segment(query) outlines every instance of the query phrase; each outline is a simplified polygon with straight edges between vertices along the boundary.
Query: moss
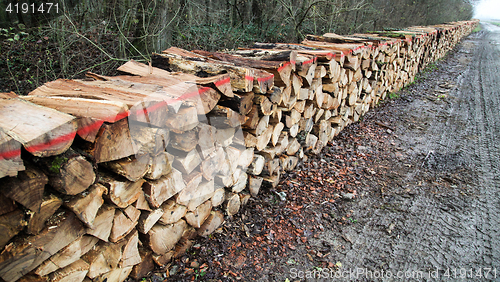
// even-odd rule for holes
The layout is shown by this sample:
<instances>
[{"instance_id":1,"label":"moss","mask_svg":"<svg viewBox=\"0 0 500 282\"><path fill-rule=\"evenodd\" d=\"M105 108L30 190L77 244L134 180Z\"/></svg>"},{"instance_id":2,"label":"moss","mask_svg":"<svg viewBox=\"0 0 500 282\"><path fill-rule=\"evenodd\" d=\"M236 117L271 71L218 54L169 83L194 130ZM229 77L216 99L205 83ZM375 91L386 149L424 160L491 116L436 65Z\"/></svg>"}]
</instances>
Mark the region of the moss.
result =
<instances>
[{"instance_id":1,"label":"moss","mask_svg":"<svg viewBox=\"0 0 500 282\"><path fill-rule=\"evenodd\" d=\"M58 157L55 157L50 166L49 169L51 172L56 174L60 172L61 165L67 161L68 161L68 158L64 157L56 156Z\"/></svg>"}]
</instances>

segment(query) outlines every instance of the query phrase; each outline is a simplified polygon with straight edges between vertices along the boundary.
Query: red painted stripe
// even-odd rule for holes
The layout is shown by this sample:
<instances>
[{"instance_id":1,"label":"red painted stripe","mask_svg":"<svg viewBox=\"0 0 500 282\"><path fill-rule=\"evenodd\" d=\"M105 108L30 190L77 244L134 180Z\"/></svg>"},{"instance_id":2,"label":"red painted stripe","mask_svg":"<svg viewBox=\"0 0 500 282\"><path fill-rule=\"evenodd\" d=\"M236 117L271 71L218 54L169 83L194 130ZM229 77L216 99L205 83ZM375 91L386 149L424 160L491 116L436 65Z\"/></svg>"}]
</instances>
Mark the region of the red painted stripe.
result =
<instances>
[{"instance_id":1,"label":"red painted stripe","mask_svg":"<svg viewBox=\"0 0 500 282\"><path fill-rule=\"evenodd\" d=\"M92 131L99 129L104 122L104 121L100 120L102 121L97 121L93 123L78 129L77 134L81 135L85 135Z\"/></svg>"},{"instance_id":2,"label":"red painted stripe","mask_svg":"<svg viewBox=\"0 0 500 282\"><path fill-rule=\"evenodd\" d=\"M286 62L286 63L282 65L282 66L278 68L278 72L279 72L286 67L292 63L290 62Z\"/></svg>"},{"instance_id":3,"label":"red painted stripe","mask_svg":"<svg viewBox=\"0 0 500 282\"><path fill-rule=\"evenodd\" d=\"M230 83L230 77L228 77L225 79L217 81L213 84L216 84L214 85L218 87L224 84Z\"/></svg>"},{"instance_id":4,"label":"red painted stripe","mask_svg":"<svg viewBox=\"0 0 500 282\"><path fill-rule=\"evenodd\" d=\"M245 80L252 81L254 80L254 77L252 76L245 76Z\"/></svg>"},{"instance_id":5,"label":"red painted stripe","mask_svg":"<svg viewBox=\"0 0 500 282\"><path fill-rule=\"evenodd\" d=\"M50 148L61 143L63 143L68 142L73 140L76 134L76 130L65 135L60 136L51 140L47 142L34 145L27 147L26 146L26 150L32 153L35 152Z\"/></svg>"},{"instance_id":6,"label":"red painted stripe","mask_svg":"<svg viewBox=\"0 0 500 282\"><path fill-rule=\"evenodd\" d=\"M14 150L13 150L1 153L0 156L0 160L5 159L11 159L19 157L21 155L21 151L20 149L16 149Z\"/></svg>"},{"instance_id":7,"label":"red painted stripe","mask_svg":"<svg viewBox=\"0 0 500 282\"><path fill-rule=\"evenodd\" d=\"M257 81L261 82L266 81L272 80L274 79L274 75L272 73L270 76L262 78L257 78Z\"/></svg>"},{"instance_id":8,"label":"red painted stripe","mask_svg":"<svg viewBox=\"0 0 500 282\"><path fill-rule=\"evenodd\" d=\"M303 65L310 64L310 63L314 63L314 62L316 58L313 58L309 60L303 62Z\"/></svg>"},{"instance_id":9,"label":"red painted stripe","mask_svg":"<svg viewBox=\"0 0 500 282\"><path fill-rule=\"evenodd\" d=\"M296 64L296 61L290 61L291 64L294 65Z\"/></svg>"}]
</instances>

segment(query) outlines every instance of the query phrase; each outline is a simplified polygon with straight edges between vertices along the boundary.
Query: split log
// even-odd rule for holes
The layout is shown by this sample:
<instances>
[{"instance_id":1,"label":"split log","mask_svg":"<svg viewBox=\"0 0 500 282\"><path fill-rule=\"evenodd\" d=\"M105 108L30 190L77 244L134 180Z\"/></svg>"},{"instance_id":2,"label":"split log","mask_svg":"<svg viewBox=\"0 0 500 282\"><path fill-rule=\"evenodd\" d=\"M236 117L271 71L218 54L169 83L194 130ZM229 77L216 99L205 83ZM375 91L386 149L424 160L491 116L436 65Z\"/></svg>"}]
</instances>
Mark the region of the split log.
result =
<instances>
[{"instance_id":1,"label":"split log","mask_svg":"<svg viewBox=\"0 0 500 282\"><path fill-rule=\"evenodd\" d=\"M123 241L119 242L118 245L122 245L122 255L120 261L118 265L120 268L124 268L138 264L141 260L138 249L139 237L137 230L135 230L125 237Z\"/></svg>"},{"instance_id":2,"label":"split log","mask_svg":"<svg viewBox=\"0 0 500 282\"><path fill-rule=\"evenodd\" d=\"M212 204L210 200L208 200L201 204L194 210L189 212L185 215L185 219L187 223L196 228L200 228L201 226L208 217L210 214L212 208Z\"/></svg>"},{"instance_id":3,"label":"split log","mask_svg":"<svg viewBox=\"0 0 500 282\"><path fill-rule=\"evenodd\" d=\"M44 187L48 182L48 178L43 172L31 165L26 165L26 170L19 173L17 177L11 177L3 178L0 184L0 193L3 193L7 197L19 203L32 211L37 212L39 211L43 199Z\"/></svg>"},{"instance_id":4,"label":"split log","mask_svg":"<svg viewBox=\"0 0 500 282\"><path fill-rule=\"evenodd\" d=\"M170 144L174 149L179 150L185 152L189 152L193 150L195 148L199 141L198 134L199 129L196 126L194 129L190 130L180 133L172 133L171 135L171 139Z\"/></svg>"},{"instance_id":5,"label":"split log","mask_svg":"<svg viewBox=\"0 0 500 282\"><path fill-rule=\"evenodd\" d=\"M177 204L175 200L171 199L162 204L161 208L163 211L163 213L160 219L159 218L159 223L166 225L172 224L178 221L182 218L184 217L187 212L187 207L183 205Z\"/></svg>"},{"instance_id":6,"label":"split log","mask_svg":"<svg viewBox=\"0 0 500 282\"><path fill-rule=\"evenodd\" d=\"M26 150L32 154L39 157L44 157L58 155L66 151L71 145L76 134L77 128L77 124L76 120L73 116L57 111L53 109L37 105L18 98L5 99L0 97L0 129L9 136L23 145Z\"/></svg>"},{"instance_id":7,"label":"split log","mask_svg":"<svg viewBox=\"0 0 500 282\"><path fill-rule=\"evenodd\" d=\"M124 158L135 154L136 152L134 148L127 119L123 119L112 124L104 123L99 131L95 141L87 150L88 153L93 156L97 163L107 162Z\"/></svg>"},{"instance_id":8,"label":"split log","mask_svg":"<svg viewBox=\"0 0 500 282\"><path fill-rule=\"evenodd\" d=\"M138 264L134 265L132 270L129 276L136 280L139 280L147 276L148 276L148 274L154 270L154 264L152 255L152 251L149 250L145 248L139 248L140 261Z\"/></svg>"},{"instance_id":9,"label":"split log","mask_svg":"<svg viewBox=\"0 0 500 282\"><path fill-rule=\"evenodd\" d=\"M128 206L125 210L116 209L114 217L110 235L109 237L109 241L116 243L128 235L134 229L138 222L140 215L140 211L132 206Z\"/></svg>"},{"instance_id":10,"label":"split log","mask_svg":"<svg viewBox=\"0 0 500 282\"><path fill-rule=\"evenodd\" d=\"M40 276L44 276L49 274L59 269L61 269L77 261L84 255L92 249L97 243L99 239L95 237L87 235L84 235L67 246L52 256L47 260L42 263L35 271L36 274Z\"/></svg>"},{"instance_id":11,"label":"split log","mask_svg":"<svg viewBox=\"0 0 500 282\"><path fill-rule=\"evenodd\" d=\"M247 118L243 115L227 107L217 105L207 116L208 120L210 121L210 125L217 128L234 127L238 127L245 123Z\"/></svg>"},{"instance_id":12,"label":"split log","mask_svg":"<svg viewBox=\"0 0 500 282\"><path fill-rule=\"evenodd\" d=\"M107 188L99 184L95 184L89 189L88 193L83 194L75 197L68 202L65 203L65 206L72 210L86 226L92 229L94 228L94 220L100 208L104 202L103 198L103 194L109 193L108 192Z\"/></svg>"},{"instance_id":13,"label":"split log","mask_svg":"<svg viewBox=\"0 0 500 282\"><path fill-rule=\"evenodd\" d=\"M138 181L148 173L150 166L151 158L149 154L145 153L141 153L131 156L115 161L110 162L102 163L102 166L107 168L115 173L124 177L133 182Z\"/></svg>"},{"instance_id":14,"label":"split log","mask_svg":"<svg viewBox=\"0 0 500 282\"><path fill-rule=\"evenodd\" d=\"M129 181L125 179L117 179L109 175L101 175L99 182L101 184L106 188L107 188L108 192L105 198L117 206L121 208L125 208L133 203L137 200L140 195L141 187L145 180L141 179L139 181L133 182Z\"/></svg>"},{"instance_id":15,"label":"split log","mask_svg":"<svg viewBox=\"0 0 500 282\"><path fill-rule=\"evenodd\" d=\"M168 266L174 256L174 253L176 253L172 250L162 255L160 255L153 253L153 255L152 255L154 263L160 267L160 268L164 268Z\"/></svg>"},{"instance_id":16,"label":"split log","mask_svg":"<svg viewBox=\"0 0 500 282\"><path fill-rule=\"evenodd\" d=\"M169 175L163 177L158 180L146 181L143 186L143 190L145 194L147 200L151 207L155 208L159 208L162 204L164 202L179 192L185 189L186 185L183 178L182 173L177 170L173 169Z\"/></svg>"},{"instance_id":17,"label":"split log","mask_svg":"<svg viewBox=\"0 0 500 282\"><path fill-rule=\"evenodd\" d=\"M157 180L164 176L169 174L172 170L172 165L174 158L173 156L166 152L161 152L156 155L151 157L150 165L144 177L149 180Z\"/></svg>"},{"instance_id":18,"label":"split log","mask_svg":"<svg viewBox=\"0 0 500 282\"><path fill-rule=\"evenodd\" d=\"M264 183L274 188L279 184L280 176L280 174L279 169L275 175L267 176L263 177L263 183Z\"/></svg>"},{"instance_id":19,"label":"split log","mask_svg":"<svg viewBox=\"0 0 500 282\"><path fill-rule=\"evenodd\" d=\"M222 106L228 107L242 115L246 115L251 111L253 104L254 92L250 92L248 93L234 94L234 96L230 98L226 98L221 100L218 104Z\"/></svg>"},{"instance_id":20,"label":"split log","mask_svg":"<svg viewBox=\"0 0 500 282\"><path fill-rule=\"evenodd\" d=\"M24 219L24 213L20 210L16 210L9 213L3 214L5 215L0 216L0 249L3 249L6 244L15 236L22 230L27 223Z\"/></svg>"},{"instance_id":21,"label":"split log","mask_svg":"<svg viewBox=\"0 0 500 282\"><path fill-rule=\"evenodd\" d=\"M179 193L178 199L177 200L182 202L186 197L191 197L188 203L187 202L187 207L188 211L193 211L200 205L204 202L212 198L213 195L215 190L214 180L210 180L212 181L205 181L199 184L196 190L195 194L190 195L188 196L189 193L182 193L184 192Z\"/></svg>"},{"instance_id":22,"label":"split log","mask_svg":"<svg viewBox=\"0 0 500 282\"><path fill-rule=\"evenodd\" d=\"M176 114L170 115L166 122L166 126L174 132L181 133L185 131L191 130L197 126L199 122L196 107L185 107L180 109Z\"/></svg>"},{"instance_id":23,"label":"split log","mask_svg":"<svg viewBox=\"0 0 500 282\"><path fill-rule=\"evenodd\" d=\"M209 155L202 161L201 166L201 171L203 174L204 179L210 181L214 179L215 175L219 172L220 168L220 164L223 162L226 155L222 147L218 147L216 150Z\"/></svg>"},{"instance_id":24,"label":"split log","mask_svg":"<svg viewBox=\"0 0 500 282\"><path fill-rule=\"evenodd\" d=\"M58 282L80 282L84 280L89 270L90 266L89 264L82 260L78 260L73 263L49 275L51 281Z\"/></svg>"},{"instance_id":25,"label":"split log","mask_svg":"<svg viewBox=\"0 0 500 282\"><path fill-rule=\"evenodd\" d=\"M115 215L115 208L110 206L104 205L99 210L93 222L93 229L87 228L87 234L92 235L98 238L103 241L108 242L109 237L113 226L113 222Z\"/></svg>"},{"instance_id":26,"label":"split log","mask_svg":"<svg viewBox=\"0 0 500 282\"><path fill-rule=\"evenodd\" d=\"M177 153L178 152L171 151L175 156L174 163L173 161L173 166L180 171L185 174L189 174L201 164L202 160L197 150L195 149L192 150L186 154L181 152Z\"/></svg>"},{"instance_id":27,"label":"split log","mask_svg":"<svg viewBox=\"0 0 500 282\"><path fill-rule=\"evenodd\" d=\"M133 205L136 209L143 211L152 211L152 210L149 205L146 199L144 192L141 192L137 200Z\"/></svg>"},{"instance_id":28,"label":"split log","mask_svg":"<svg viewBox=\"0 0 500 282\"><path fill-rule=\"evenodd\" d=\"M67 213L61 213L50 219L47 227L36 236L30 236L15 242L10 243L0 254L0 277L7 281L15 281L28 273L37 267L47 259L69 244L83 235L84 229L82 225L76 216L69 212ZM40 248L45 251L40 252ZM53 228L55 226L58 228Z\"/></svg>"},{"instance_id":29,"label":"split log","mask_svg":"<svg viewBox=\"0 0 500 282\"><path fill-rule=\"evenodd\" d=\"M141 233L146 234L162 216L164 212L161 208L151 211L142 211L139 220L137 227L137 228Z\"/></svg>"},{"instance_id":30,"label":"split log","mask_svg":"<svg viewBox=\"0 0 500 282\"><path fill-rule=\"evenodd\" d=\"M148 233L146 237L148 246L155 254L159 255L163 255L174 248L175 244L179 241L187 227L187 223L182 219L177 222L173 224L167 226L158 224L152 227Z\"/></svg>"},{"instance_id":31,"label":"split log","mask_svg":"<svg viewBox=\"0 0 500 282\"><path fill-rule=\"evenodd\" d=\"M239 194L241 203L242 206L248 205L247 204L251 197L251 195L245 192L246 193L243 193Z\"/></svg>"},{"instance_id":32,"label":"split log","mask_svg":"<svg viewBox=\"0 0 500 282\"><path fill-rule=\"evenodd\" d=\"M18 171L21 171L25 169L23 162L21 158L21 143L17 141L4 132L4 130L0 128L0 178L8 176L12 177L17 176Z\"/></svg>"},{"instance_id":33,"label":"split log","mask_svg":"<svg viewBox=\"0 0 500 282\"><path fill-rule=\"evenodd\" d=\"M253 197L255 197L257 196L263 181L263 178L258 176L249 176L248 183L248 187L250 192Z\"/></svg>"},{"instance_id":34,"label":"split log","mask_svg":"<svg viewBox=\"0 0 500 282\"><path fill-rule=\"evenodd\" d=\"M94 279L98 277L103 274L108 273L113 269L117 268L122 256L122 251L121 246L111 243L103 242L99 242L94 248L82 256L82 260L86 261L90 266L89 271L87 275L90 279Z\"/></svg>"},{"instance_id":35,"label":"split log","mask_svg":"<svg viewBox=\"0 0 500 282\"><path fill-rule=\"evenodd\" d=\"M261 155L255 154L251 164L249 166L247 170L248 173L254 175L260 175L264 167L265 163L265 158Z\"/></svg>"},{"instance_id":36,"label":"split log","mask_svg":"<svg viewBox=\"0 0 500 282\"><path fill-rule=\"evenodd\" d=\"M198 128L198 136L199 136L198 140L198 144L200 148L201 157L206 158L216 150L215 146L216 136L216 128L212 126L205 123L199 123Z\"/></svg>"},{"instance_id":37,"label":"split log","mask_svg":"<svg viewBox=\"0 0 500 282\"><path fill-rule=\"evenodd\" d=\"M205 237L210 235L211 234L221 226L224 221L224 216L222 212L218 211L211 211L210 214L198 230L198 235Z\"/></svg>"},{"instance_id":38,"label":"split log","mask_svg":"<svg viewBox=\"0 0 500 282\"><path fill-rule=\"evenodd\" d=\"M34 212L30 210L26 211L28 224L27 225L26 233L34 235L38 234L45 226L45 222L55 213L58 208L62 205L63 201L59 198L51 194L51 195L44 197L41 204L39 212Z\"/></svg>"}]
</instances>

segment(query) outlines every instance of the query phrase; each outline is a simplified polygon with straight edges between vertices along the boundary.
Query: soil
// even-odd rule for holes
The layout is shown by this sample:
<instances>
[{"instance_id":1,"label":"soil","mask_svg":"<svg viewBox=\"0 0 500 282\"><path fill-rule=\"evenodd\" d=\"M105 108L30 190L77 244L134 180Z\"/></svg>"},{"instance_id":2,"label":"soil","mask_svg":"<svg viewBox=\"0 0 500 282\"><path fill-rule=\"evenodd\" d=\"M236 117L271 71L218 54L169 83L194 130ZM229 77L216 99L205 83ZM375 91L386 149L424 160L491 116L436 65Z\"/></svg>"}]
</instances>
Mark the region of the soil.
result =
<instances>
[{"instance_id":1,"label":"soil","mask_svg":"<svg viewBox=\"0 0 500 282\"><path fill-rule=\"evenodd\" d=\"M470 35L441 61L423 71L415 84L397 93L399 97L388 100L365 115L361 121L348 127L318 156L312 156L295 170L283 177L277 189L265 189L235 216L227 220L219 230L207 238L198 238L187 254L177 259L166 268L157 271L146 281L187 281L191 280L214 281L437 281L500 281L500 217L500 165L500 116L498 112L500 100L500 28L483 23L483 31Z\"/></svg>"}]
</instances>

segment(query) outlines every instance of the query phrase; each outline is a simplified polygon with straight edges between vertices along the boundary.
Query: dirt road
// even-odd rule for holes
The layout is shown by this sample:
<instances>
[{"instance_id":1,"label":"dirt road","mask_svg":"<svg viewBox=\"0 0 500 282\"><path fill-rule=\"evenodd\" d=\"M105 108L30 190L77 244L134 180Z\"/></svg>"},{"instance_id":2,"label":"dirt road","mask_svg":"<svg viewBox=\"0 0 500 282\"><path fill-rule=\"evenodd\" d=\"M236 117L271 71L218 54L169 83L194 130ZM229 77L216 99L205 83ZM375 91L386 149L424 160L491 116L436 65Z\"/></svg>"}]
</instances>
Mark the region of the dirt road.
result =
<instances>
[{"instance_id":1,"label":"dirt road","mask_svg":"<svg viewBox=\"0 0 500 282\"><path fill-rule=\"evenodd\" d=\"M395 158L387 171L381 168L375 168L378 174L395 172L397 179L379 187L381 192L372 189L351 204L352 216L358 222L334 232L324 231L315 244L344 245L346 249L333 254L342 265L345 280L370 280L401 281L411 277L416 281L428 280L471 281L500 280L500 87L500 28L490 24L482 24L485 30L466 39L456 53L440 64L435 76L413 89L413 93L401 99L408 101L389 106L374 114L384 114L395 131L390 136L388 142L393 144L399 156Z\"/></svg>"},{"instance_id":2,"label":"dirt road","mask_svg":"<svg viewBox=\"0 0 500 282\"><path fill-rule=\"evenodd\" d=\"M484 30L468 37L443 60L425 70L417 83L400 92L398 98L389 100L343 131L320 156L313 157L283 179L277 189L265 191L239 215L226 223L219 232L195 245L190 253L174 262L166 272L157 272L150 281L160 281L167 276L174 280L247 281L419 281L500 281L500 28L483 23ZM206 266L202 272L197 267L199 263Z\"/></svg>"}]
</instances>

